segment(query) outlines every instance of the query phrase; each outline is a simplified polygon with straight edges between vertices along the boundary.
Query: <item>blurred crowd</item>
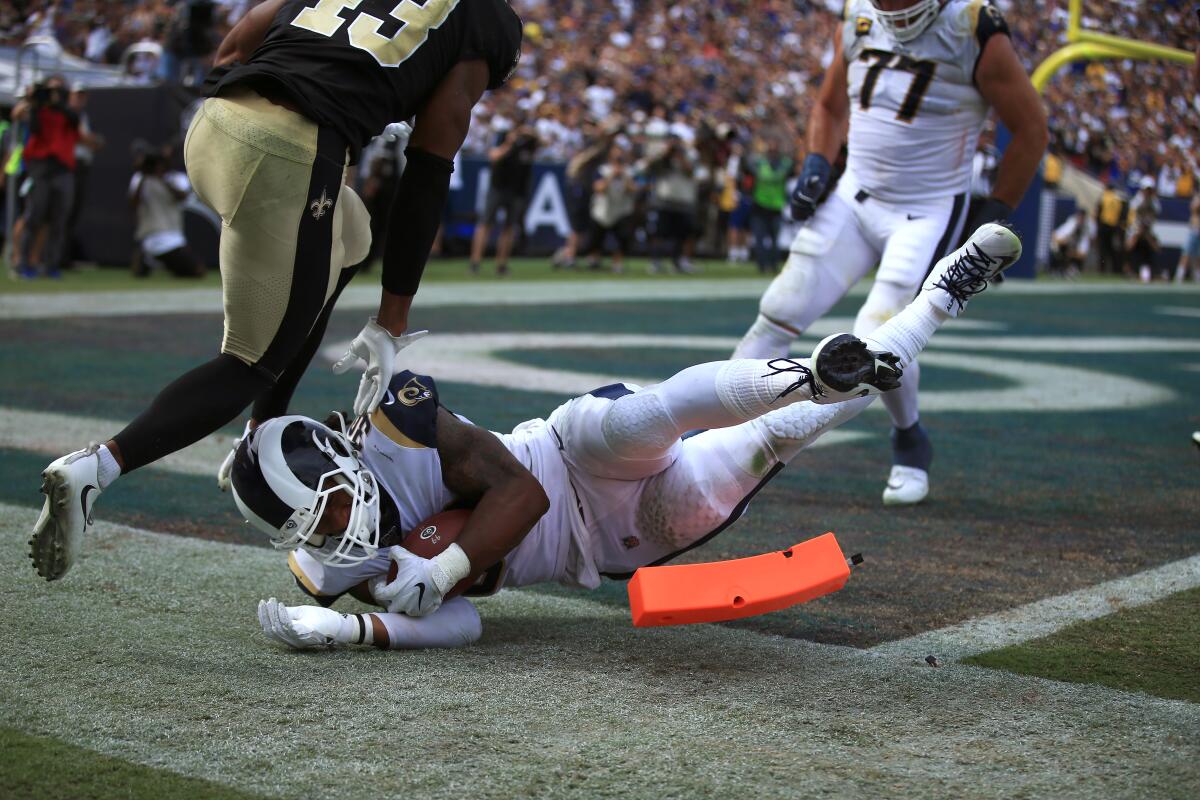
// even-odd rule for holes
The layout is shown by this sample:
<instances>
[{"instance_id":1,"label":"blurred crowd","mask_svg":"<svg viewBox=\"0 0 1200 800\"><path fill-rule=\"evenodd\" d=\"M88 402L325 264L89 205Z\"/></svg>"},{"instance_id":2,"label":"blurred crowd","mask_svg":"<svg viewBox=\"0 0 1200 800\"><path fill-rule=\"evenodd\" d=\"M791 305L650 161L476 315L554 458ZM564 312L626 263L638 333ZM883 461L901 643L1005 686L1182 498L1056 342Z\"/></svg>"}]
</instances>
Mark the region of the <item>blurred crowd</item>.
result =
<instances>
[{"instance_id":1,"label":"blurred crowd","mask_svg":"<svg viewBox=\"0 0 1200 800\"><path fill-rule=\"evenodd\" d=\"M119 66L141 80L198 83L207 71L213 54L224 35L257 0L63 0L59 2L0 0L0 44L19 45L33 38L45 43L51 39L64 52L95 63Z\"/></svg>"},{"instance_id":2,"label":"blurred crowd","mask_svg":"<svg viewBox=\"0 0 1200 800\"><path fill-rule=\"evenodd\" d=\"M504 185L494 187L482 221L511 243L510 217L517 216L532 160L567 163L572 236L558 260L565 265L615 249L616 260L633 245L651 252L659 267L688 271L693 250L727 253L733 260L755 260L764 272L775 268L771 237L778 235L786 197L785 184L803 158L806 126L823 71L830 61L842 0L511 0L526 23L523 57L508 89L481 101L463 153L489 159ZM1199 102L1185 65L1106 60L1076 64L1058 75L1046 90L1054 157L1083 167L1131 197L1153 180L1158 197L1191 197L1195 189ZM256 0L63 0L55 3L0 0L0 44L19 44L35 37L89 61L118 65L146 81L200 82L222 37ZM1183 48L1194 48L1197 25L1191 3L1180 0L1085 0L1085 28ZM1017 51L1030 70L1066 42L1067 0L992 0L1005 12ZM988 134L977 162L994 166Z\"/></svg>"},{"instance_id":3,"label":"blurred crowd","mask_svg":"<svg viewBox=\"0 0 1200 800\"><path fill-rule=\"evenodd\" d=\"M466 151L484 155L520 119L531 118L540 143L539 158L572 162L572 173L593 182L599 162L580 157L610 143L618 151L613 157L640 187L647 236L654 236L655 177L639 169L670 140L680 142L690 161L698 200L694 227L734 259L744 259L758 237L750 224L760 206L752 196L757 162L778 149L795 165L803 161L806 124L824 68L829 64L841 3L781 0L726 0L704 4L638 0L599 3L582 0L513 0L527 22L525 52L512 88L481 103ZM1105 61L1071 65L1052 80L1046 92L1054 154L1099 177L1133 199L1152 178L1158 197L1190 197L1195 188L1198 101L1188 66L1158 62ZM1086 0L1083 24L1089 29L1186 49L1195 47L1197 24L1190 4L1179 0ZM1030 71L1066 42L1067 3L1038 0L992 0L1004 10L1018 52ZM977 164L994 164L989 135L984 135ZM575 185L574 197L588 203L587 187ZM764 270L773 267L769 259L756 259ZM578 240L589 238L586 227L579 227Z\"/></svg>"},{"instance_id":4,"label":"blurred crowd","mask_svg":"<svg viewBox=\"0 0 1200 800\"><path fill-rule=\"evenodd\" d=\"M1159 197L1191 197L1198 168L1195 157L1200 131L1200 106L1189 66L1170 62L1099 61L1075 64L1058 75L1045 90L1054 152L1134 196L1148 177L1154 180ZM1083 26L1090 30L1193 51L1200 37L1193 3L1182 0L1084 0ZM1066 42L1067 19L1066 2L1049 3L1030 0L1011 0L1007 16L1017 50L1031 70Z\"/></svg>"},{"instance_id":5,"label":"blurred crowd","mask_svg":"<svg viewBox=\"0 0 1200 800\"><path fill-rule=\"evenodd\" d=\"M566 161L585 146L588 124L605 124L619 115L635 136L673 135L690 146L710 132L736 130L743 145L754 146L746 133L802 143L808 114L823 68L828 64L840 0L718 0L706 3L659 0L512 0L526 22L526 46L513 92L502 93L489 103L469 145L482 153L518 110L534 116L542 144L538 157ZM1197 102L1186 66L1139 62L1079 63L1053 81L1047 91L1056 151L1080 166L1135 189L1147 175L1155 178L1160 196L1189 195L1194 184ZM55 3L0 0L0 44L18 44L32 37L55 40L67 52L99 63L120 64L146 78L198 82L222 36L256 0L61 0ZM1196 24L1191 3L1180 0L1085 0L1085 28L1183 48L1194 47ZM1067 0L994 0L1006 14L1017 50L1030 69L1066 42Z\"/></svg>"}]
</instances>

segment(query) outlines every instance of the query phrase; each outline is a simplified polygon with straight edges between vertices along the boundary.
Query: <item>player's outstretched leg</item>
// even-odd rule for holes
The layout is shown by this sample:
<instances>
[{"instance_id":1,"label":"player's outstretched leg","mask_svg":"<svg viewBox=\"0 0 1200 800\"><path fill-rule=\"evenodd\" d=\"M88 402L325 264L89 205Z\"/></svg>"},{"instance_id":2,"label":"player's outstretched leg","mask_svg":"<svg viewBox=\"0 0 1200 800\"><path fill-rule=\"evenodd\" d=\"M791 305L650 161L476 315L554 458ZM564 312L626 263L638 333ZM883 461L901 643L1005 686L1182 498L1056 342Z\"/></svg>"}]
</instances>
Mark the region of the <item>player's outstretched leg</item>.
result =
<instances>
[{"instance_id":1,"label":"player's outstretched leg","mask_svg":"<svg viewBox=\"0 0 1200 800\"><path fill-rule=\"evenodd\" d=\"M199 440L228 423L270 385L270 377L230 355L222 355L180 377L161 391L146 411L104 445L95 445L55 460L43 470L42 492L47 496L30 540L30 556L39 575L51 581L63 577L77 559L82 539L92 524L92 510L98 496L120 475L150 464Z\"/></svg>"},{"instance_id":2,"label":"player's outstretched leg","mask_svg":"<svg viewBox=\"0 0 1200 800\"><path fill-rule=\"evenodd\" d=\"M703 364L685 369L660 384L617 398L602 416L601 431L605 453L619 460L650 461L662 458L684 434L692 430L724 428L747 422L770 412L803 401L834 403L886 391L898 384L899 370L894 368L895 359L887 352L873 352L864 342L848 334L831 337L820 344L811 359L741 359Z\"/></svg>"},{"instance_id":3,"label":"player's outstretched leg","mask_svg":"<svg viewBox=\"0 0 1200 800\"><path fill-rule=\"evenodd\" d=\"M900 369L904 369L914 361L940 326L963 312L969 299L987 288L989 281L1021 257L1021 240L1009 227L1000 224L990 223L981 227L958 249L936 264L918 296L904 310L862 339L871 352L886 352L895 355Z\"/></svg>"},{"instance_id":4,"label":"player's outstretched leg","mask_svg":"<svg viewBox=\"0 0 1200 800\"><path fill-rule=\"evenodd\" d=\"M1012 230L1000 224L986 224L973 234L963 246L936 264L919 295L908 306L861 341L843 334L827 339L819 345L813 360L820 360L821 351L840 344L837 351L847 353L844 363L854 366L864 365L878 353L890 354L885 364L875 366L876 373L889 368L905 369L914 361L941 325L961 313L970 297L983 291L993 277L1020 257L1022 242ZM840 403L829 413L816 404L792 405L769 413L756 420L754 426L770 446L775 457L784 464L825 432L843 423L867 407L873 393L858 389L856 399Z\"/></svg>"}]
</instances>

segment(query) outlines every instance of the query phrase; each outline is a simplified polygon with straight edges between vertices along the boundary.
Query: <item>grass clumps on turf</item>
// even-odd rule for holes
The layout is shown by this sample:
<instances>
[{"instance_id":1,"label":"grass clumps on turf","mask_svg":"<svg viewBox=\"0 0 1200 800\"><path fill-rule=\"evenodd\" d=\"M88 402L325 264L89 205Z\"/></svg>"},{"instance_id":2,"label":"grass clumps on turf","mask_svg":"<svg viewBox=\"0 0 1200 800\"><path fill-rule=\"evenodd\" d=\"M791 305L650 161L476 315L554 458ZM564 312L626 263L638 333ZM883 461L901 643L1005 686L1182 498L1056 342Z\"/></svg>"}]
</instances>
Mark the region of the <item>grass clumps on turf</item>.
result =
<instances>
[{"instance_id":1,"label":"grass clumps on turf","mask_svg":"<svg viewBox=\"0 0 1200 800\"><path fill-rule=\"evenodd\" d=\"M1097 684L1119 689L1142 692L1159 697L1200 703L1200 670L1196 667L1200 650L1200 587L1170 596L1160 601L1093 620L1074 624L1049 636L965 659L966 663L1073 683Z\"/></svg>"},{"instance_id":2,"label":"grass clumps on turf","mask_svg":"<svg viewBox=\"0 0 1200 800\"><path fill-rule=\"evenodd\" d=\"M0 728L0 794L7 798L28 798L40 800L99 800L103 798L122 798L126 800L159 800L163 798L188 798L192 800L252 800L259 797L219 784L129 762L65 743L55 739L28 735L9 728Z\"/></svg>"}]
</instances>

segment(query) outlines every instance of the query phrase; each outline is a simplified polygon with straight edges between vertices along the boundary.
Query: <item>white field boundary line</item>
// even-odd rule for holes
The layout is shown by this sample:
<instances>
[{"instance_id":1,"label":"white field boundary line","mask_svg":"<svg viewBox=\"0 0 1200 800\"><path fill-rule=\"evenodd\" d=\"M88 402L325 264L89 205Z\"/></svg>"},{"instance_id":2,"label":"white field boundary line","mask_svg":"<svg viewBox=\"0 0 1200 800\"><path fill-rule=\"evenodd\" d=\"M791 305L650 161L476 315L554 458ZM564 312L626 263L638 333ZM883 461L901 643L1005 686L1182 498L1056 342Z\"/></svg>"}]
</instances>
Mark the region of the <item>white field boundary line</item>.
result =
<instances>
[{"instance_id":1,"label":"white field boundary line","mask_svg":"<svg viewBox=\"0 0 1200 800\"><path fill-rule=\"evenodd\" d=\"M422 286L416 307L430 308L452 306L518 306L552 304L574 304L599 302L697 300L732 298L752 299L760 296L767 286L765 281L756 279L702 280L671 280L571 282L543 281L492 283L438 284ZM0 296L0 319L32 319L64 315L101 316L119 316L142 314L220 313L222 306L220 289L168 289L158 290ZM373 310L378 307L380 291L377 286L355 285L345 290L337 305L339 310Z\"/></svg>"},{"instance_id":2,"label":"white field boundary line","mask_svg":"<svg viewBox=\"0 0 1200 800\"><path fill-rule=\"evenodd\" d=\"M603 280L575 282L537 281L496 283L426 284L415 301L418 308L457 306L511 306L639 301L662 301L758 298L768 285L764 279ZM221 295L218 289L167 289L153 290L6 295L0 292L0 320L57 318L67 316L110 316L221 313ZM1171 285L1031 283L1011 281L1003 285L1000 293L1021 296L1040 296L1126 294L1149 294L1182 298L1200 295L1200 284ZM375 310L379 301L379 289L374 286L358 285L347 288L337 305L340 310ZM862 281L849 292L850 296L864 297L872 284Z\"/></svg>"},{"instance_id":3,"label":"white field boundary line","mask_svg":"<svg viewBox=\"0 0 1200 800\"><path fill-rule=\"evenodd\" d=\"M1123 609L1141 606L1173 594L1200 586L1200 553L1156 568L993 614L968 620L956 625L877 645L869 652L904 658L922 658L930 654L949 660L957 660L1049 635L1074 623L1099 618Z\"/></svg>"},{"instance_id":4,"label":"white field boundary line","mask_svg":"<svg viewBox=\"0 0 1200 800\"><path fill-rule=\"evenodd\" d=\"M298 655L266 643L257 632L252 605L263 594L298 599L280 555L264 549L171 536L100 522L75 573L52 585L33 580L21 546L36 512L6 504L0 506L0 567L13 577L4 590L7 624L0 632L7 677L0 685L0 724L60 739L120 758L273 796L373 798L386 794L461 796L463 787L444 783L467 751L488 797L519 796L536 782L555 796L590 797L635 774L620 760L637 752L637 778L621 794L634 797L754 794L769 796L885 796L940 788L944 794L984 798L1050 794L1065 798L1162 796L1198 776L1200 706L1093 686L1066 684L959 664L936 670L860 651L719 626L636 630L622 610L587 598L511 592L480 602L485 632L481 644L463 651L391 653L363 650ZM345 752L367 753L415 719L430 742L469 739L464 748L415 747L413 757L346 759ZM562 764L586 751L598 775L563 779ZM336 719L341 748L311 748L312 730L325 730ZM703 776L703 788L685 792L672 785L683 776Z\"/></svg>"},{"instance_id":5,"label":"white field boundary line","mask_svg":"<svg viewBox=\"0 0 1200 800\"><path fill-rule=\"evenodd\" d=\"M65 414L0 407L0 447L44 454L51 459L82 448L92 442L104 442L127 423ZM215 486L217 469L228 453L233 441L232 437L217 433L210 436L178 452L169 455L147 468L178 474L211 477ZM831 431L809 446L809 450L846 444L878 437L865 431Z\"/></svg>"},{"instance_id":6,"label":"white field boundary line","mask_svg":"<svg viewBox=\"0 0 1200 800\"><path fill-rule=\"evenodd\" d=\"M54 458L82 448L93 442L103 442L125 427L126 423L116 421L58 413L0 407L0 447L39 453ZM215 489L217 469L229 451L233 441L232 437L221 434L213 434L181 451L169 455L150 467L178 474L211 476ZM37 484L36 475L30 480Z\"/></svg>"}]
</instances>

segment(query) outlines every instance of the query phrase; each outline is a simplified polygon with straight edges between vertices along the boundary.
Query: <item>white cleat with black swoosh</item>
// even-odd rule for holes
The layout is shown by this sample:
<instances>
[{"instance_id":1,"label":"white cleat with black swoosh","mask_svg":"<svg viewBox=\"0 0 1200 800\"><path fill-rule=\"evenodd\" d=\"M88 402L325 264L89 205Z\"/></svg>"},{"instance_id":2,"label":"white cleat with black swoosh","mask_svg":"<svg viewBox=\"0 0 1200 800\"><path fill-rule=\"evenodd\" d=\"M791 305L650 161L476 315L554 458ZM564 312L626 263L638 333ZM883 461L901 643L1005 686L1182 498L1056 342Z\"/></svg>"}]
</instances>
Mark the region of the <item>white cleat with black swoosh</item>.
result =
<instances>
[{"instance_id":1,"label":"white cleat with black swoosh","mask_svg":"<svg viewBox=\"0 0 1200 800\"><path fill-rule=\"evenodd\" d=\"M67 573L78 558L83 537L93 524L92 512L96 500L100 494L98 446L94 445L58 459L43 471L42 493L47 497L30 539L30 555L37 573L49 581L60 579Z\"/></svg>"}]
</instances>

